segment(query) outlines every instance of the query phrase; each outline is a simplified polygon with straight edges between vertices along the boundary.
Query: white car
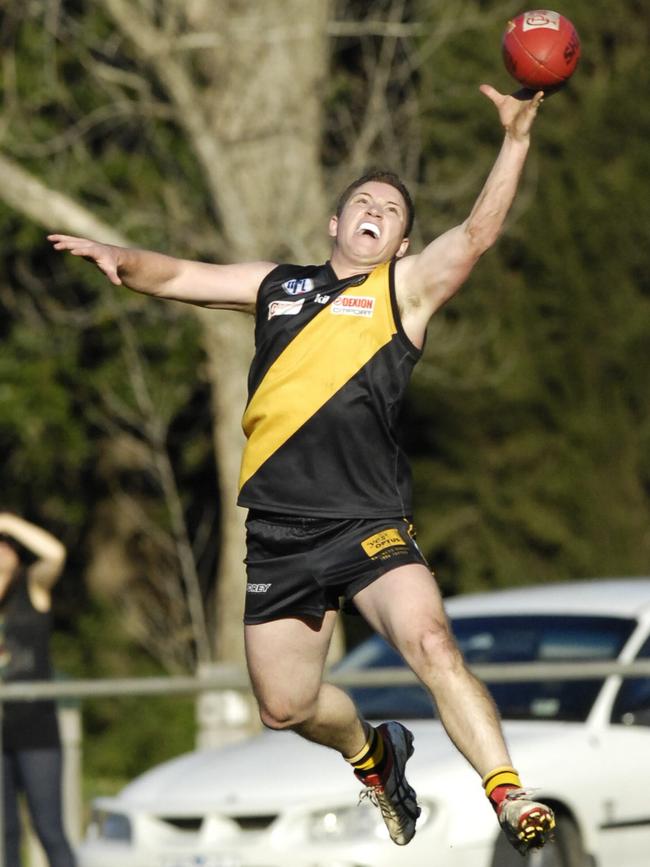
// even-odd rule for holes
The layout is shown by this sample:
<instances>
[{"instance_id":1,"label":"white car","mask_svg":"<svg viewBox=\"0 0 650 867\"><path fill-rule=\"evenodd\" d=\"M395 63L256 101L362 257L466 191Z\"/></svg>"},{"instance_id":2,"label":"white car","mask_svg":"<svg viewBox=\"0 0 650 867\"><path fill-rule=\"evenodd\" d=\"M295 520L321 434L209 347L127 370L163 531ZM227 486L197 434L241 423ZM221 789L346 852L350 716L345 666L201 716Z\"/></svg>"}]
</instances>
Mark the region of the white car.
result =
<instances>
[{"instance_id":1,"label":"white car","mask_svg":"<svg viewBox=\"0 0 650 867\"><path fill-rule=\"evenodd\" d=\"M436 718L429 698L419 686L365 687L351 690L367 718L403 720L415 734L415 753L406 770L423 808L415 837L407 847L397 847L389 840L378 810L365 802L357 806L358 783L342 758L289 732L265 732L252 739L222 749L189 753L151 770L128 785L118 796L95 801L93 819L79 852L80 867L514 867L525 863L542 867L646 867L650 861L650 677L592 676L579 679L489 683L501 712L513 759L525 784L557 811L556 841L523 861L503 837L478 777L451 744ZM650 660L650 578L638 578L558 584L455 597L445 602L456 635L470 665L522 662L594 662ZM355 648L338 667L338 671L402 665L395 653L376 636Z\"/></svg>"}]
</instances>

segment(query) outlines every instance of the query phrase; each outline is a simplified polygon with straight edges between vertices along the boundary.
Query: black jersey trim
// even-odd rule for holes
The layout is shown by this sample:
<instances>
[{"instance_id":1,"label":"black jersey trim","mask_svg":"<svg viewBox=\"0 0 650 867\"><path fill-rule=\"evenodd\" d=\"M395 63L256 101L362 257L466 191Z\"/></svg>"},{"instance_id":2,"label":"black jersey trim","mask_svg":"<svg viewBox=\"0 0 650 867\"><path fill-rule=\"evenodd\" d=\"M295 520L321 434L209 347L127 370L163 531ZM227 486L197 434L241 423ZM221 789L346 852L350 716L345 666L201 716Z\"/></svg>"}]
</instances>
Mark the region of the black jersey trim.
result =
<instances>
[{"instance_id":1,"label":"black jersey trim","mask_svg":"<svg viewBox=\"0 0 650 867\"><path fill-rule=\"evenodd\" d=\"M418 361L422 356L424 349L424 343L421 349L415 345L410 339L403 328L397 297L395 282L395 268L397 263L397 259L393 258L390 263L389 272L389 294L392 311L396 329L398 336L409 352Z\"/></svg>"}]
</instances>

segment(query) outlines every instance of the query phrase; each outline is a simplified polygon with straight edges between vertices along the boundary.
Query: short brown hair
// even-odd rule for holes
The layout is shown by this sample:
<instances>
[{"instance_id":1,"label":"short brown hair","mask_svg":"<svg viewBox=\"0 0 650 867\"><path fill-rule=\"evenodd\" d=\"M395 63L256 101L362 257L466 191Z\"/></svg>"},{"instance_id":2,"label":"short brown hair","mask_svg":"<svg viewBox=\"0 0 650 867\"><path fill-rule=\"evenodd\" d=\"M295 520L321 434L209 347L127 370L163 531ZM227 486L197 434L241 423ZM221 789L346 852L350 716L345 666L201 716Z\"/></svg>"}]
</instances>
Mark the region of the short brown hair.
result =
<instances>
[{"instance_id":1,"label":"short brown hair","mask_svg":"<svg viewBox=\"0 0 650 867\"><path fill-rule=\"evenodd\" d=\"M395 188L403 197L407 209L404 237L408 237L413 226L415 211L412 198L406 186L397 174L389 170L381 169L371 169L350 183L339 197L336 208L336 216L340 217L346 203L356 189L368 182L378 182L387 184Z\"/></svg>"}]
</instances>

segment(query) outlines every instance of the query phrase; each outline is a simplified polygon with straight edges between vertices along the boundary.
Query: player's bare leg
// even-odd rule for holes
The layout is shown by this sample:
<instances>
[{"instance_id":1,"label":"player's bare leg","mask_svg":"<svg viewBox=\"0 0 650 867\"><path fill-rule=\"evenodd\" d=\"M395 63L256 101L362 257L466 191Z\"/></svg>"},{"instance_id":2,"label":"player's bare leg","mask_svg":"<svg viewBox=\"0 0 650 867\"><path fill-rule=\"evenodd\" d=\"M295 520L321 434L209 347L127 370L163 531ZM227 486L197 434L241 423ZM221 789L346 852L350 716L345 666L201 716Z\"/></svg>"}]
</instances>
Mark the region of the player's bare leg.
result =
<instances>
[{"instance_id":1,"label":"player's bare leg","mask_svg":"<svg viewBox=\"0 0 650 867\"><path fill-rule=\"evenodd\" d=\"M333 748L343 755L365 787L363 791L379 808L392 839L399 845L407 844L415 833L415 825L419 810L414 792L404 778L404 767L413 750L411 733L398 722L385 723L376 728L361 720L355 706L347 694L333 685L321 682L336 615L328 611L322 622L292 618L276 620L263 624L247 625L245 629L246 649L249 672L264 724L275 729L290 728L309 740Z\"/></svg>"},{"instance_id":2,"label":"player's bare leg","mask_svg":"<svg viewBox=\"0 0 650 867\"><path fill-rule=\"evenodd\" d=\"M437 585L427 567L417 564L409 564L388 572L357 594L354 601L368 622L400 651L406 662L429 690L436 704L441 721L453 743L482 777L484 787L509 841L522 853L543 845L554 826L553 812L545 805L532 801L522 787L506 746L497 709L487 689L468 669L452 634Z\"/></svg>"},{"instance_id":3,"label":"player's bare leg","mask_svg":"<svg viewBox=\"0 0 650 867\"><path fill-rule=\"evenodd\" d=\"M482 777L497 765L510 765L510 757L502 735L498 713L486 688L468 669L451 632L438 587L429 570L421 564L409 564L390 571L362 590L355 598L359 610L371 625L400 651L406 662L432 694L445 729L453 742Z\"/></svg>"},{"instance_id":4,"label":"player's bare leg","mask_svg":"<svg viewBox=\"0 0 650 867\"><path fill-rule=\"evenodd\" d=\"M321 683L330 642L336 619L336 612L327 611L321 623L315 619L284 618L261 624L245 625L246 657L251 680L263 724L274 729L291 729L308 739L337 750L345 756L353 755L361 749L366 739L366 731L353 702L345 692L331 684Z\"/></svg>"}]
</instances>

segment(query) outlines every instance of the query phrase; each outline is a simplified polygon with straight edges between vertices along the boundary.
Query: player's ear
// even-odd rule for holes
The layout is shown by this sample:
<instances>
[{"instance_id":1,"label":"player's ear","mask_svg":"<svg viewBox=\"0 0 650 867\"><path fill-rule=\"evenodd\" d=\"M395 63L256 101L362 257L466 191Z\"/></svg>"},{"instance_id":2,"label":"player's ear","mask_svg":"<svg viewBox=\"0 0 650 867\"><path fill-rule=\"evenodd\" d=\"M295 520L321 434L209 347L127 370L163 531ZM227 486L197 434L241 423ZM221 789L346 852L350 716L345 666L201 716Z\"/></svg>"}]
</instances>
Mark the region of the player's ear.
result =
<instances>
[{"instance_id":1,"label":"player's ear","mask_svg":"<svg viewBox=\"0 0 650 867\"><path fill-rule=\"evenodd\" d=\"M328 229L328 233L330 237L335 238L337 234L338 224L338 217L334 214L330 219Z\"/></svg>"},{"instance_id":2,"label":"player's ear","mask_svg":"<svg viewBox=\"0 0 650 867\"><path fill-rule=\"evenodd\" d=\"M410 240L408 237L403 239L395 255L399 258L403 257L406 253L409 246Z\"/></svg>"}]
</instances>

